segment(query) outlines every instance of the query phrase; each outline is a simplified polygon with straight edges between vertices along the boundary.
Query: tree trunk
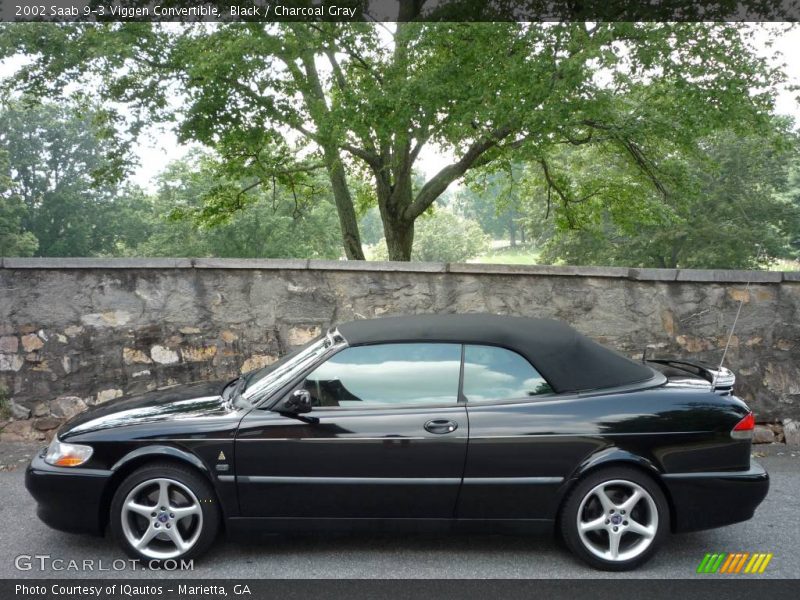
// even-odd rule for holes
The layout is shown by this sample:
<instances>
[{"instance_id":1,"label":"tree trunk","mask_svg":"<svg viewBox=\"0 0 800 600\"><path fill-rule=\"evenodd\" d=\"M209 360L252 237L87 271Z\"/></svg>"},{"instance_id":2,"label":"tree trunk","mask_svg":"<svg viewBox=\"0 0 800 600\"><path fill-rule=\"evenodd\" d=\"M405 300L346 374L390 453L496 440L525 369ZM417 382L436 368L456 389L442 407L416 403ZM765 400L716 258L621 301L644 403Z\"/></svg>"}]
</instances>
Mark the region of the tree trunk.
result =
<instances>
[{"instance_id":1,"label":"tree trunk","mask_svg":"<svg viewBox=\"0 0 800 600\"><path fill-rule=\"evenodd\" d=\"M510 248L515 248L517 244L516 241L516 225L513 220L509 221Z\"/></svg>"},{"instance_id":2,"label":"tree trunk","mask_svg":"<svg viewBox=\"0 0 800 600\"><path fill-rule=\"evenodd\" d=\"M672 243L670 251L670 257L666 268L677 268L679 263L680 255L685 239L685 235L679 235L676 240Z\"/></svg>"},{"instance_id":3,"label":"tree trunk","mask_svg":"<svg viewBox=\"0 0 800 600\"><path fill-rule=\"evenodd\" d=\"M520 240L521 244L525 245L526 243L526 236L525 227L521 225L520 230Z\"/></svg>"},{"instance_id":4,"label":"tree trunk","mask_svg":"<svg viewBox=\"0 0 800 600\"><path fill-rule=\"evenodd\" d=\"M414 236L414 220L403 217L404 209L412 202L412 182L410 173L403 172L395 173L395 182L392 186L385 171L377 170L375 174L376 188L375 188L390 261L410 261Z\"/></svg>"},{"instance_id":5,"label":"tree trunk","mask_svg":"<svg viewBox=\"0 0 800 600\"><path fill-rule=\"evenodd\" d=\"M348 260L365 260L360 238L356 216L346 174L335 138L331 133L329 122L329 113L324 93L315 64L313 53L307 51L300 56L307 76L304 81L299 68L290 61L285 62L301 89L307 107L319 131L317 142L322 147L324 160L331 184L340 225L345 253Z\"/></svg>"},{"instance_id":6,"label":"tree trunk","mask_svg":"<svg viewBox=\"0 0 800 600\"><path fill-rule=\"evenodd\" d=\"M405 223L401 222L395 222L389 226L384 222L384 231L390 261L410 261L413 243L414 233L414 222Z\"/></svg>"},{"instance_id":7,"label":"tree trunk","mask_svg":"<svg viewBox=\"0 0 800 600\"><path fill-rule=\"evenodd\" d=\"M324 148L325 162L331 184L340 225L345 253L348 260L365 260L360 238L357 219L346 177L345 171L338 152L335 148Z\"/></svg>"}]
</instances>

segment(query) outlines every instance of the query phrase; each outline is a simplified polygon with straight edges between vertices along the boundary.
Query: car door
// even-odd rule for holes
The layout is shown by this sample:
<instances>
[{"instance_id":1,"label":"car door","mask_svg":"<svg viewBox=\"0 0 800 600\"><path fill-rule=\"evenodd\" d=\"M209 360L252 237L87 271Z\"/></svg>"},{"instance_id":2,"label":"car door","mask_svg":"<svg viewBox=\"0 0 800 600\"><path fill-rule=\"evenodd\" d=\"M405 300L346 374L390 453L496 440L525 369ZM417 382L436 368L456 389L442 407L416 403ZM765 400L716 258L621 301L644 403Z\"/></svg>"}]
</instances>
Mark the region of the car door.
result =
<instances>
[{"instance_id":1,"label":"car door","mask_svg":"<svg viewBox=\"0 0 800 600\"><path fill-rule=\"evenodd\" d=\"M469 450L456 516L465 519L547 519L552 517L558 488L572 468L594 449L599 441L583 435L565 435L564 427L573 424L574 418L570 413L575 408L566 397L554 394L548 383L524 357L508 349L492 346L466 345L464 349L463 380L463 395L466 401L470 426Z\"/></svg>"},{"instance_id":2,"label":"car door","mask_svg":"<svg viewBox=\"0 0 800 600\"><path fill-rule=\"evenodd\" d=\"M291 391L304 388L312 394L312 412L292 417L265 409L252 410L241 422L236 441L235 463L241 515L245 517L349 519L362 518L408 518L449 519L453 517L465 461L468 427L465 407L457 402L462 348L459 344L399 343L346 347L296 382Z\"/></svg>"}]
</instances>

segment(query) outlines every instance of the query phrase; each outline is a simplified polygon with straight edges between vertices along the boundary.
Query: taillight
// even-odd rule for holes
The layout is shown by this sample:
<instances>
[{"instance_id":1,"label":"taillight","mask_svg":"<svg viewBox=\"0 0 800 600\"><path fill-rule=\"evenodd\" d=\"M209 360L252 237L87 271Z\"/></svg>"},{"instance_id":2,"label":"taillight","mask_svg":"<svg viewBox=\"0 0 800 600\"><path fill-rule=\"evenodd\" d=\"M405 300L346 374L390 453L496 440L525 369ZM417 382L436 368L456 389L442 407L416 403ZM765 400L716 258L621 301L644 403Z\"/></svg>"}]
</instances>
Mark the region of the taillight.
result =
<instances>
[{"instance_id":1,"label":"taillight","mask_svg":"<svg viewBox=\"0 0 800 600\"><path fill-rule=\"evenodd\" d=\"M731 437L735 439L752 439L755 423L754 414L750 411L745 417L740 420L731 432Z\"/></svg>"}]
</instances>

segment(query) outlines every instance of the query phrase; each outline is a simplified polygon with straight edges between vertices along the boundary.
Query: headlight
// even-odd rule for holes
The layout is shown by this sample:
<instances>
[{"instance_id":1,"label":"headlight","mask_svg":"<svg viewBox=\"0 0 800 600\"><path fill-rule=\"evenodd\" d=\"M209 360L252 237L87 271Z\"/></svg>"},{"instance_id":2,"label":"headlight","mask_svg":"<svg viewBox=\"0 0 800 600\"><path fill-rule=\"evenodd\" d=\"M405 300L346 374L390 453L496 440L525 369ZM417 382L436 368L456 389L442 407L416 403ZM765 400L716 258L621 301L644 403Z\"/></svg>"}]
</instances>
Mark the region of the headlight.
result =
<instances>
[{"instance_id":1,"label":"headlight","mask_svg":"<svg viewBox=\"0 0 800 600\"><path fill-rule=\"evenodd\" d=\"M47 450L45 458L45 462L51 465L65 467L74 467L85 463L92 456L93 448L89 446L84 445L61 443L55 435Z\"/></svg>"}]
</instances>

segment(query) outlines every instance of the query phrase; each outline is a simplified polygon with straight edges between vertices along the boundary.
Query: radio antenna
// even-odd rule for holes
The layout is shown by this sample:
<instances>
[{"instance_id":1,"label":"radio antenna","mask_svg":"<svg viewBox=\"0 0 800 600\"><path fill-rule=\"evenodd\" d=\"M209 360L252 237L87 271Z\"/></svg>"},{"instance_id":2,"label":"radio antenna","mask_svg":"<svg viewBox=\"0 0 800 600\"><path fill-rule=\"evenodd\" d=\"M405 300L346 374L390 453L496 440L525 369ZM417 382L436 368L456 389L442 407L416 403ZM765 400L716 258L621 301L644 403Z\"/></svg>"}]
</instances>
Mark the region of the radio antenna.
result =
<instances>
[{"instance_id":1,"label":"radio antenna","mask_svg":"<svg viewBox=\"0 0 800 600\"><path fill-rule=\"evenodd\" d=\"M711 392L715 389L717 379L721 370L733 337L738 320L746 297L749 301L749 291L754 270L750 270L744 291L744 292L739 302L735 316L717 369L714 373L711 384ZM762 256L763 248L759 247L759 251L756 258L756 264L758 264Z\"/></svg>"}]
</instances>

